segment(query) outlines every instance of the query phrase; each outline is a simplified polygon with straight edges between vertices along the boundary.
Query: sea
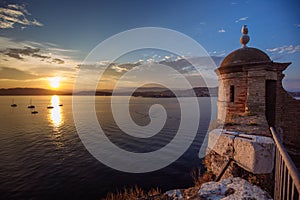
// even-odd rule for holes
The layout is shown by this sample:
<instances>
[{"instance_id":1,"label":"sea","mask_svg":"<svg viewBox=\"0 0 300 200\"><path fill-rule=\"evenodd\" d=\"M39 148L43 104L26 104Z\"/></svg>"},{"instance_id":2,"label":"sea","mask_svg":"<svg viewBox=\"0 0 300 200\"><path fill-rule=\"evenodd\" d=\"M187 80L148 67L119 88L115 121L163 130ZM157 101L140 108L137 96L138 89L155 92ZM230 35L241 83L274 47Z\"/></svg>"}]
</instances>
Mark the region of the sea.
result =
<instances>
[{"instance_id":1,"label":"sea","mask_svg":"<svg viewBox=\"0 0 300 200\"><path fill-rule=\"evenodd\" d=\"M216 106L217 98L202 97L198 98L200 114L199 126L197 134L189 148L176 160L167 166L152 172L136 173L119 171L104 164L95 158L84 146L78 134L74 121L72 105L72 96L0 96L0 199L102 199L110 192L116 192L126 188L138 186L145 190L156 188L165 191L176 188L186 188L193 185L191 174L192 170L199 168L203 170L202 161L198 154L209 125L211 119L216 118L217 111ZM132 97L129 103L131 119L139 126L144 126L150 123L149 111L150 105L159 104L165 108L167 115L166 123L159 133L148 142L146 139L141 142L126 136L114 121L111 108L111 97L95 96L95 111L99 124L109 139L114 143L127 151L138 152L150 152L164 147L174 138L181 120L180 107L177 98L152 98ZM76 114L86 113L85 106L90 103L86 96L80 96L81 110L77 110ZM183 102L189 106L190 98L183 98ZM36 107L33 109L26 108L30 103ZM17 103L17 107L11 107L12 102ZM167 155L162 154L159 159L164 159ZM32 111L37 111L37 114L32 114ZM54 108L46 108L51 105ZM121 99L125 97L117 97Z\"/></svg>"}]
</instances>

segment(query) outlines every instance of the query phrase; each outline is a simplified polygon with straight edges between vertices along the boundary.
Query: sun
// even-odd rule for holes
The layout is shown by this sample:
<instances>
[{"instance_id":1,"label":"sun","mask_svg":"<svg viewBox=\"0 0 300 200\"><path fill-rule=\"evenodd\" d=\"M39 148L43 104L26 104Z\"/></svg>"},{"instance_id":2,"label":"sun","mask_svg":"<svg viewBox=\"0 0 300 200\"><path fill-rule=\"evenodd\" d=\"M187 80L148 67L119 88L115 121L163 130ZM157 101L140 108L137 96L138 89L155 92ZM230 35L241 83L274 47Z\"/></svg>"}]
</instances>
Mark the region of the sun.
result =
<instances>
[{"instance_id":1,"label":"sun","mask_svg":"<svg viewBox=\"0 0 300 200\"><path fill-rule=\"evenodd\" d=\"M56 89L57 88L60 86L60 82L61 78L59 77L53 77L49 79L50 83L50 85L51 87Z\"/></svg>"}]
</instances>

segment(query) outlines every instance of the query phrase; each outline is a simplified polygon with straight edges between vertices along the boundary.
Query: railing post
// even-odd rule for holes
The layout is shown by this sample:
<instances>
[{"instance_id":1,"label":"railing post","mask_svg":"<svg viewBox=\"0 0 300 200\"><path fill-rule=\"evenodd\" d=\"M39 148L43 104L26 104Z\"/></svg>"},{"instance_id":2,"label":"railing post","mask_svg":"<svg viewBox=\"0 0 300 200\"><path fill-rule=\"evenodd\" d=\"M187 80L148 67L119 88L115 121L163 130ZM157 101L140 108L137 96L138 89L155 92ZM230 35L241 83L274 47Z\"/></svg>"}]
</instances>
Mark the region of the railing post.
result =
<instances>
[{"instance_id":1,"label":"railing post","mask_svg":"<svg viewBox=\"0 0 300 200\"><path fill-rule=\"evenodd\" d=\"M275 144L276 148L275 153L276 151L275 162L275 174L274 195L274 199L277 200L288 199L288 200L292 199L292 200L296 199L300 200L300 177L299 172L286 150L278 136L275 129L272 127L270 128Z\"/></svg>"}]
</instances>

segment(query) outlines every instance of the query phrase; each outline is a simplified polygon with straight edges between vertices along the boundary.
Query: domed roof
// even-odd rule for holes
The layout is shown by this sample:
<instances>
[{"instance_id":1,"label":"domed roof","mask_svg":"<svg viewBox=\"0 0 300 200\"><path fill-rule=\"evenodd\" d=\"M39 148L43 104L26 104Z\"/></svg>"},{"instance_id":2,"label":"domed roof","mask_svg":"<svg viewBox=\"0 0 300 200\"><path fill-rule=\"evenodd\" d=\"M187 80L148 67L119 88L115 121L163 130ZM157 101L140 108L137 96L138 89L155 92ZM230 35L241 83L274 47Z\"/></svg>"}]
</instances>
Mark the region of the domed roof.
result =
<instances>
[{"instance_id":1,"label":"domed roof","mask_svg":"<svg viewBox=\"0 0 300 200\"><path fill-rule=\"evenodd\" d=\"M238 65L246 64L257 63L271 62L271 60L269 56L267 54L260 50L256 48L252 48L244 46L245 47L243 47L232 52L227 56L225 57L220 66L221 67L233 66Z\"/></svg>"}]
</instances>

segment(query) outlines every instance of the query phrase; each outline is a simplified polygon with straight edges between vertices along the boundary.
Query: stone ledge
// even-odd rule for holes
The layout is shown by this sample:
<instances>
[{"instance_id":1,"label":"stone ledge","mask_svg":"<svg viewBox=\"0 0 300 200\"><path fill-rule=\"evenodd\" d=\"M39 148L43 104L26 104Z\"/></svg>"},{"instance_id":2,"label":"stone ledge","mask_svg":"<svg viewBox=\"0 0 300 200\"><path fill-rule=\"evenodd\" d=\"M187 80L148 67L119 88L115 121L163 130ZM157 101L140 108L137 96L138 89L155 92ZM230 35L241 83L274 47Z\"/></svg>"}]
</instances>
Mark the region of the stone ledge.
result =
<instances>
[{"instance_id":1,"label":"stone ledge","mask_svg":"<svg viewBox=\"0 0 300 200\"><path fill-rule=\"evenodd\" d=\"M264 174L271 173L273 169L274 165L274 161L275 151L274 143L272 139L268 137L253 135L244 134L240 134L236 132L230 132L225 130L219 129L214 129L209 133L208 146L208 151L212 150L221 156L229 158L233 158L236 163L241 167L252 173L257 174Z\"/></svg>"},{"instance_id":2,"label":"stone ledge","mask_svg":"<svg viewBox=\"0 0 300 200\"><path fill-rule=\"evenodd\" d=\"M241 134L240 136L243 136L252 139L248 139L240 137L236 137L234 141L234 159L239 166L255 174L261 174L272 173L274 165L275 150L274 141L270 138L262 136L248 135Z\"/></svg>"}]
</instances>

